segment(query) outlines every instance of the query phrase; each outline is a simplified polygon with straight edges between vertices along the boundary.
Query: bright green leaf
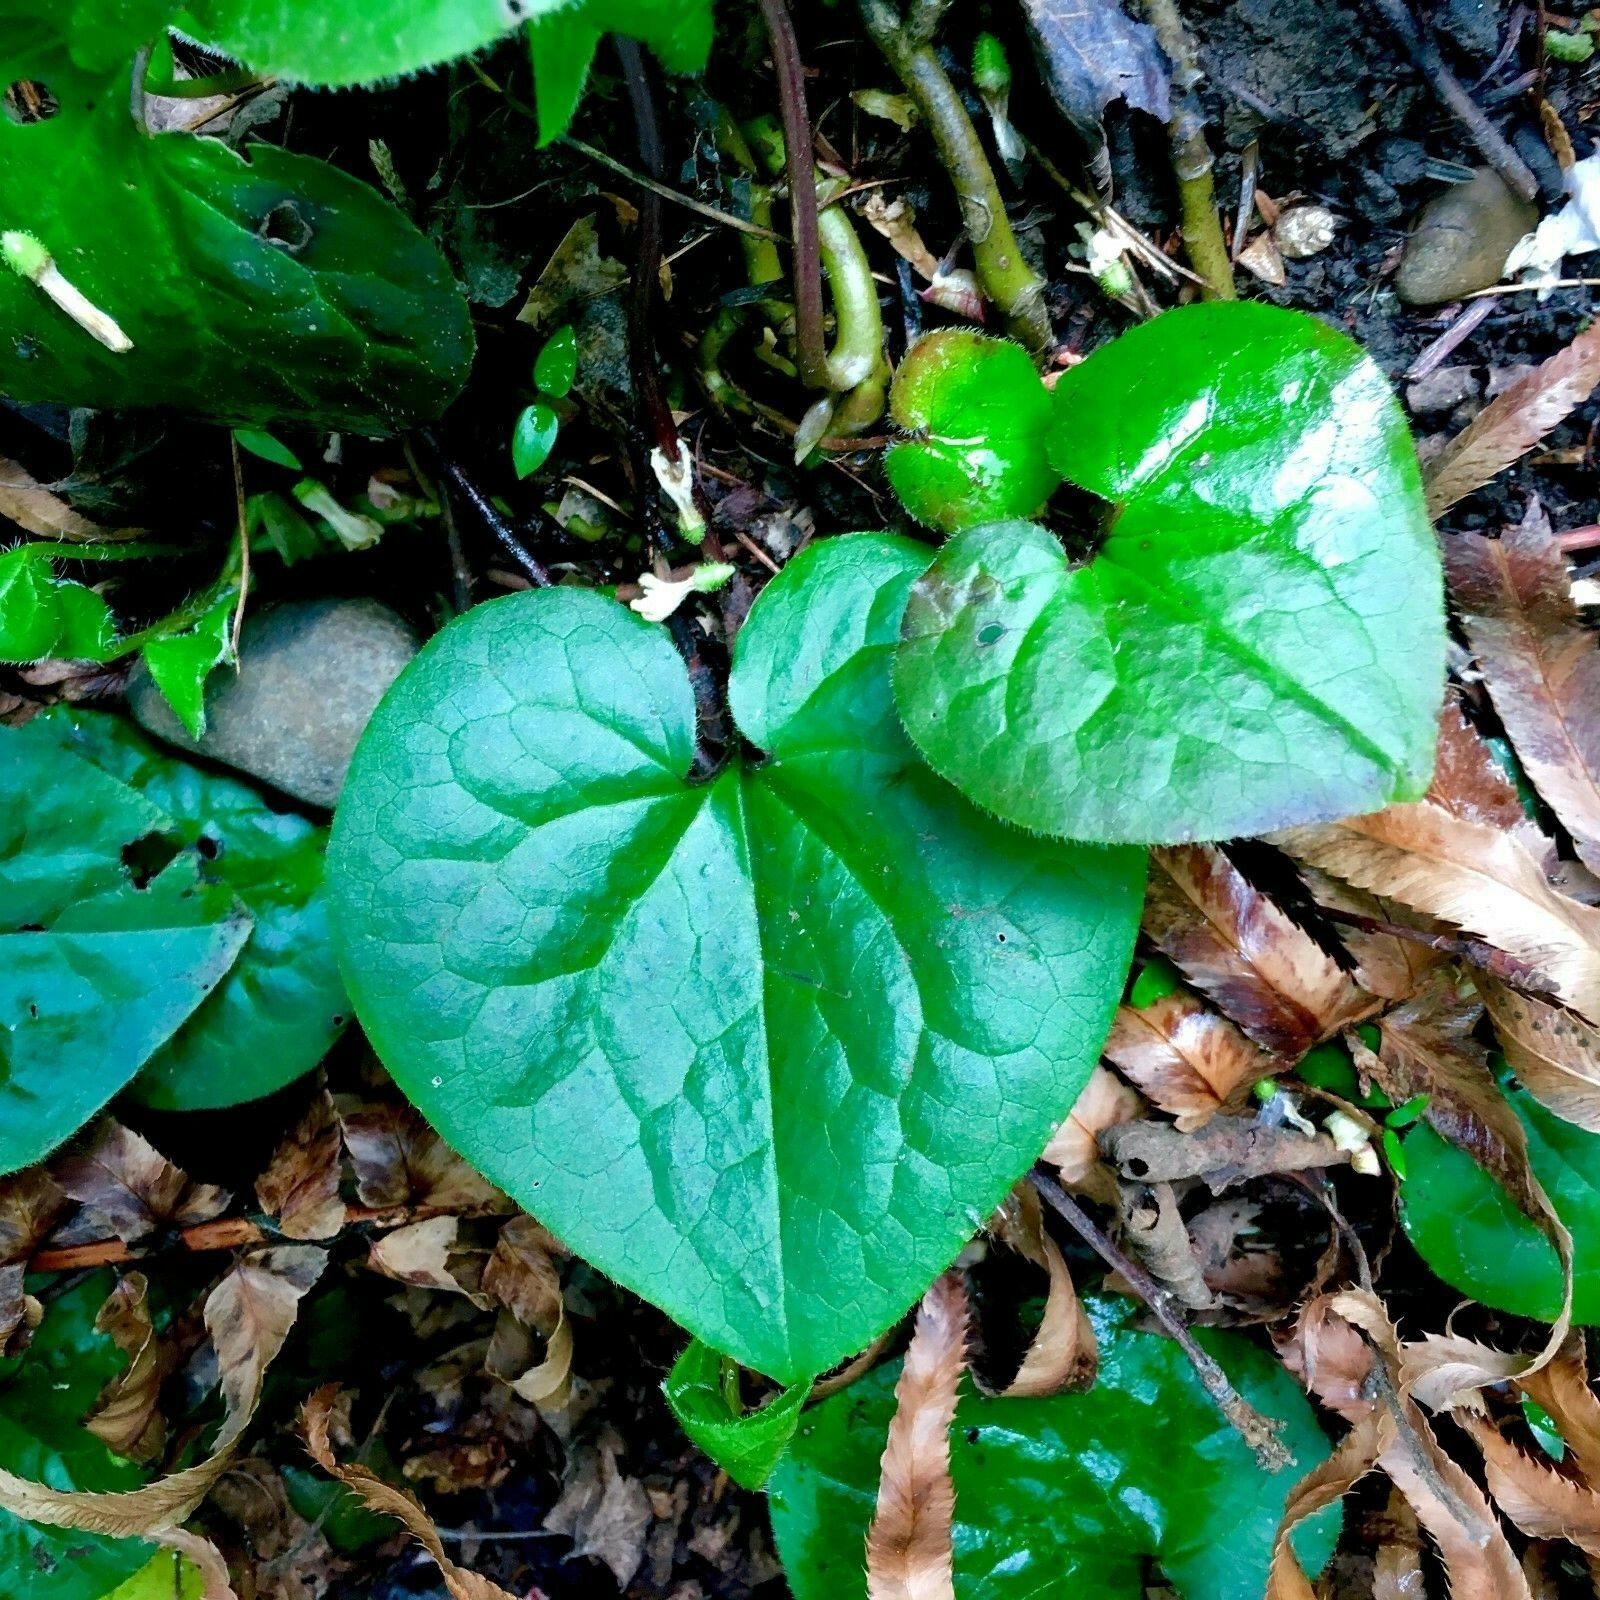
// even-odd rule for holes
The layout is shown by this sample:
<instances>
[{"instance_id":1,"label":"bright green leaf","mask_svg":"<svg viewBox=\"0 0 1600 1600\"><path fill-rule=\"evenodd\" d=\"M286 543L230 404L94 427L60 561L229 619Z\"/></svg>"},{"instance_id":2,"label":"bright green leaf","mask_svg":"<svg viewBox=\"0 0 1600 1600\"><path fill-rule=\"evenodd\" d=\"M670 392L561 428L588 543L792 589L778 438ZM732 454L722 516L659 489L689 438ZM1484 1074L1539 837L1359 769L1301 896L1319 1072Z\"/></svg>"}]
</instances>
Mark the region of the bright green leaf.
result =
<instances>
[{"instance_id":1,"label":"bright green leaf","mask_svg":"<svg viewBox=\"0 0 1600 1600\"><path fill-rule=\"evenodd\" d=\"M350 1010L333 956L322 874L326 829L271 807L248 786L164 754L129 724L110 715L57 708L34 720L72 754L117 779L159 810L164 831L175 845L199 855L201 873L237 896L254 920L248 940L228 975L149 1061L133 1086L137 1098L162 1110L190 1110L228 1106L272 1093L317 1066L339 1033Z\"/></svg>"},{"instance_id":2,"label":"bright green leaf","mask_svg":"<svg viewBox=\"0 0 1600 1600\"><path fill-rule=\"evenodd\" d=\"M1430 1267L1451 1286L1486 1305L1521 1316L1551 1321L1561 1308L1562 1275L1554 1246L1514 1203L1506 1191L1465 1154L1424 1124L1414 1127L1404 1141L1408 1177L1401 1190L1401 1217L1408 1237ZM1511 1087L1506 1095L1526 1126L1532 1169L1573 1238L1574 1260L1573 1320L1579 1324L1600 1325L1600 1137L1552 1115L1521 1087Z\"/></svg>"},{"instance_id":3,"label":"bright green leaf","mask_svg":"<svg viewBox=\"0 0 1600 1600\"><path fill-rule=\"evenodd\" d=\"M1087 840L1162 842L1242 836L1419 798L1431 774L1446 645L1440 569L1406 422L1380 371L1351 341L1310 317L1248 302L1174 310L1124 335L1063 375L1054 393L1053 462L1072 482L1110 502L1095 554L1074 566L1050 531L1024 522L995 523L954 537L914 589L895 671L897 700L910 735L930 764L986 809L1034 831Z\"/></svg>"},{"instance_id":4,"label":"bright green leaf","mask_svg":"<svg viewBox=\"0 0 1600 1600\"><path fill-rule=\"evenodd\" d=\"M175 1552L163 1551L111 1593L105 1596L103 1600L203 1600L205 1585L204 1577L199 1568Z\"/></svg>"},{"instance_id":5,"label":"bright green leaf","mask_svg":"<svg viewBox=\"0 0 1600 1600\"><path fill-rule=\"evenodd\" d=\"M59 1488L104 1491L135 1489L145 1480L141 1469L116 1457L80 1424L106 1384L127 1365L113 1343L93 1330L94 1317L115 1283L112 1273L101 1270L52 1300L33 1342L19 1359L0 1361L0 1469ZM152 1559L150 1545L32 1524L0 1510L0 1574L6 1595L22 1600L101 1600Z\"/></svg>"},{"instance_id":6,"label":"bright green leaf","mask_svg":"<svg viewBox=\"0 0 1600 1600\"><path fill-rule=\"evenodd\" d=\"M257 142L247 159L217 140L180 133L148 135L130 118L130 56L93 72L73 62L60 9L43 0L0 0L0 82L40 80L60 107L55 114L31 124L0 117L0 223L36 236L64 276L133 341L131 350L108 350L28 279L0 269L0 387L11 399L97 407L173 406L249 427L296 419L367 433L388 433L438 414L463 384L472 354L471 318L442 257L399 211L368 186L325 163ZM340 28L365 9L315 9Z\"/></svg>"},{"instance_id":7,"label":"bright green leaf","mask_svg":"<svg viewBox=\"0 0 1600 1600\"><path fill-rule=\"evenodd\" d=\"M514 427L511 446L513 465L519 479L525 479L545 464L554 448L559 432L559 418L547 404L536 403L527 407L519 414Z\"/></svg>"},{"instance_id":8,"label":"bright green leaf","mask_svg":"<svg viewBox=\"0 0 1600 1600\"><path fill-rule=\"evenodd\" d=\"M546 399L562 399L569 393L575 380L578 366L578 347L574 327L567 325L559 329L545 342L536 359L533 374L536 387Z\"/></svg>"},{"instance_id":9,"label":"bright green leaf","mask_svg":"<svg viewBox=\"0 0 1600 1600\"><path fill-rule=\"evenodd\" d=\"M1032 1160L1089 1075L1121 988L1139 910L1141 855L1039 844L978 814L924 768L898 730L887 674L907 589L927 554L911 542L864 535L814 544L767 586L739 637L730 698L742 734L768 754L759 764L737 755L713 781L691 783L696 717L688 677L666 634L597 592L533 590L477 607L436 636L390 690L358 747L335 822L329 865L342 963L358 1015L389 1070L448 1141L592 1263L745 1365L792 1384L854 1353L910 1306Z\"/></svg>"},{"instance_id":10,"label":"bright green leaf","mask_svg":"<svg viewBox=\"0 0 1600 1600\"><path fill-rule=\"evenodd\" d=\"M205 728L204 687L214 668L233 659L231 633L238 600L238 590L230 584L222 586L197 619L170 632L161 632L143 644L140 651L155 683L191 737L199 739Z\"/></svg>"},{"instance_id":11,"label":"bright green leaf","mask_svg":"<svg viewBox=\"0 0 1600 1600\"><path fill-rule=\"evenodd\" d=\"M115 651L115 629L109 608L98 594L81 584L57 579L50 558L32 545L22 545L0 555L0 662L30 662L46 658L105 660Z\"/></svg>"},{"instance_id":12,"label":"bright green leaf","mask_svg":"<svg viewBox=\"0 0 1600 1600\"><path fill-rule=\"evenodd\" d=\"M262 430L236 429L233 437L241 449L259 458L274 464L298 471L303 470L299 459L294 452L271 434Z\"/></svg>"},{"instance_id":13,"label":"bright green leaf","mask_svg":"<svg viewBox=\"0 0 1600 1600\"><path fill-rule=\"evenodd\" d=\"M483 49L524 23L537 40L547 27L559 27L560 55L536 49L535 62L553 59L564 75L559 101L567 114L547 123L541 98L541 129L547 141L563 131L581 88L595 44L604 32L622 32L649 44L671 72L697 72L705 65L712 25L710 0L369 0L357 7L330 7L317 0L190 0L187 9L192 31L257 70L311 84L340 87L410 74Z\"/></svg>"},{"instance_id":14,"label":"bright green leaf","mask_svg":"<svg viewBox=\"0 0 1600 1600\"><path fill-rule=\"evenodd\" d=\"M1202 1329L1196 1334L1252 1405L1287 1424L1282 1440L1297 1458L1294 1466L1269 1475L1207 1396L1178 1345L1158 1334L1136 1331L1137 1313L1126 1300L1091 1296L1086 1303L1098 1336L1102 1367L1092 1391L1043 1399L988 1399L968 1391L960 1402L950 1436L955 1499L954 1564L956 1600L1034 1600L1040 1596L1093 1596L1095 1600L1144 1600L1147 1560L1154 1560L1184 1600L1239 1600L1264 1593L1275 1532L1290 1488L1330 1453L1307 1399L1276 1360L1239 1335ZM864 1594L864 1542L874 1505L898 1364L879 1369L807 1413L769 1488L778 1551L796 1600L852 1600ZM1294 1538L1302 1562L1313 1571L1325 1560L1338 1532L1337 1511L1308 1523Z\"/></svg>"},{"instance_id":15,"label":"bright green leaf","mask_svg":"<svg viewBox=\"0 0 1600 1600\"><path fill-rule=\"evenodd\" d=\"M813 1384L809 1378L783 1390L758 1410L735 1415L723 1385L724 1356L697 1338L681 1355L664 1384L664 1392L675 1417L689 1439L742 1487L753 1490L763 1486L794 1435Z\"/></svg>"},{"instance_id":16,"label":"bright green leaf","mask_svg":"<svg viewBox=\"0 0 1600 1600\"><path fill-rule=\"evenodd\" d=\"M890 398L890 418L910 439L888 450L885 466L892 487L913 517L948 533L991 521L1035 514L1062 480L1048 457L1051 399L1027 353L1020 346L954 327L926 334L909 350L896 375Z\"/></svg>"},{"instance_id":17,"label":"bright green leaf","mask_svg":"<svg viewBox=\"0 0 1600 1600\"><path fill-rule=\"evenodd\" d=\"M571 9L536 15L526 24L526 36L533 70L540 147L547 146L566 132L572 122L585 89L602 32L586 19L584 11Z\"/></svg>"}]
</instances>

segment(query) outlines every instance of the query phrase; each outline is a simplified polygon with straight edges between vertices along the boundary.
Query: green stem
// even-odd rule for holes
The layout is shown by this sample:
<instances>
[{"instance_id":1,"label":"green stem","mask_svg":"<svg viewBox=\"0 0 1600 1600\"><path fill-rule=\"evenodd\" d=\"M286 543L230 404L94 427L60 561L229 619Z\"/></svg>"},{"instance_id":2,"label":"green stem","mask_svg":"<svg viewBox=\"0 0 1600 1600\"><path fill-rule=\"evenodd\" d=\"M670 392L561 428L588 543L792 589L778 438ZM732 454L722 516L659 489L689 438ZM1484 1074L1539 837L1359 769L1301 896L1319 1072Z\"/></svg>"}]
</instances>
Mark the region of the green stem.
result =
<instances>
[{"instance_id":1,"label":"green stem","mask_svg":"<svg viewBox=\"0 0 1600 1600\"><path fill-rule=\"evenodd\" d=\"M1145 0L1158 42L1173 64L1174 112L1168 129L1174 168L1179 185L1184 247L1194 270L1205 280L1204 298L1230 300L1237 298L1232 261L1219 218L1213 182L1214 159L1205 135L1203 113L1194 92L1202 78L1192 42L1175 0Z\"/></svg>"},{"instance_id":2,"label":"green stem","mask_svg":"<svg viewBox=\"0 0 1600 1600\"><path fill-rule=\"evenodd\" d=\"M916 103L933 136L941 161L954 183L981 288L1003 313L1014 336L1036 353L1053 343L1053 335L1044 298L1044 285L1025 260L1009 222L996 181L979 136L927 36L941 8L925 0L914 6L911 19L903 25L888 0L858 0L865 27Z\"/></svg>"}]
</instances>

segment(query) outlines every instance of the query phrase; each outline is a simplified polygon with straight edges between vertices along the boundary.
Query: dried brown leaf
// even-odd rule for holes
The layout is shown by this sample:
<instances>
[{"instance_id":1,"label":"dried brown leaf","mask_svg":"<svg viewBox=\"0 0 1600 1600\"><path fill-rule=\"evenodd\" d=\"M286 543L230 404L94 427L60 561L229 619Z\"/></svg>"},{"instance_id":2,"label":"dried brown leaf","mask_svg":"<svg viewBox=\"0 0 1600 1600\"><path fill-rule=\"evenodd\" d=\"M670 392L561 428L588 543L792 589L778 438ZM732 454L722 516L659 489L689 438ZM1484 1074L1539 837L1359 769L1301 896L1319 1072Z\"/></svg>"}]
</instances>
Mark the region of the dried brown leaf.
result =
<instances>
[{"instance_id":1,"label":"dried brown leaf","mask_svg":"<svg viewBox=\"0 0 1600 1600\"><path fill-rule=\"evenodd\" d=\"M959 1379L965 1367L968 1311L965 1290L958 1275L948 1272L935 1281L923 1298L895 1394L897 1403L883 1455L876 1506L866 1545L868 1600L954 1600L951 1541L955 1499L950 1472L949 1431L955 1412Z\"/></svg>"},{"instance_id":2,"label":"dried brown leaf","mask_svg":"<svg viewBox=\"0 0 1600 1600\"><path fill-rule=\"evenodd\" d=\"M1425 479L1428 511L1435 519L1461 499L1479 489L1516 462L1588 398L1600 381L1600 326L1591 326L1568 345L1491 401L1427 468Z\"/></svg>"},{"instance_id":3,"label":"dried brown leaf","mask_svg":"<svg viewBox=\"0 0 1600 1600\"><path fill-rule=\"evenodd\" d=\"M1451 695L1441 709L1437 733L1435 770L1426 799L1460 819L1508 831L1528 826L1516 788L1464 713L1459 701Z\"/></svg>"},{"instance_id":4,"label":"dried brown leaf","mask_svg":"<svg viewBox=\"0 0 1600 1600\"><path fill-rule=\"evenodd\" d=\"M1092 1387L1100 1361L1093 1328L1076 1291L1066 1260L1044 1226L1040 1200L1031 1183L1019 1184L990 1221L990 1230L1004 1244L1046 1272L1049 1281L1045 1308L1037 1331L1013 1380L1001 1390L988 1389L973 1375L986 1392L1011 1397L1039 1397Z\"/></svg>"},{"instance_id":5,"label":"dried brown leaf","mask_svg":"<svg viewBox=\"0 0 1600 1600\"><path fill-rule=\"evenodd\" d=\"M1103 1053L1155 1106L1175 1116L1178 1129L1191 1132L1220 1111L1242 1109L1252 1083L1275 1072L1281 1064L1263 1053L1232 1024L1189 991L1182 988L1143 1007L1119 1006Z\"/></svg>"},{"instance_id":6,"label":"dried brown leaf","mask_svg":"<svg viewBox=\"0 0 1600 1600\"><path fill-rule=\"evenodd\" d=\"M538 1407L559 1410L567 1404L571 1390L571 1368L574 1345L572 1327L563 1310L542 1346L525 1324L508 1312L501 1312L491 1336L485 1360L485 1370L510 1388L521 1399Z\"/></svg>"},{"instance_id":7,"label":"dried brown leaf","mask_svg":"<svg viewBox=\"0 0 1600 1600\"><path fill-rule=\"evenodd\" d=\"M363 1205L381 1209L425 1206L467 1214L514 1211L511 1202L463 1161L409 1104L395 1103L350 1106L341 1101L336 1106L356 1179L358 1197Z\"/></svg>"},{"instance_id":8,"label":"dried brown leaf","mask_svg":"<svg viewBox=\"0 0 1600 1600\"><path fill-rule=\"evenodd\" d=\"M487 1579L458 1567L447 1555L431 1520L412 1496L392 1486L363 1467L338 1463L328 1438L329 1417L339 1390L328 1384L311 1396L302 1412L302 1430L309 1451L316 1463L359 1497L370 1510L396 1518L437 1563L451 1600L519 1600L507 1591Z\"/></svg>"},{"instance_id":9,"label":"dried brown leaf","mask_svg":"<svg viewBox=\"0 0 1600 1600\"><path fill-rule=\"evenodd\" d=\"M1519 835L1461 819L1426 800L1335 823L1286 830L1274 840L1296 857L1356 886L1383 895L1475 934L1551 984L1560 997L1591 1020L1600 1017L1600 912L1556 892Z\"/></svg>"},{"instance_id":10,"label":"dried brown leaf","mask_svg":"<svg viewBox=\"0 0 1600 1600\"><path fill-rule=\"evenodd\" d=\"M1600 1494L1522 1450L1485 1417L1464 1411L1455 1418L1482 1451L1487 1491L1502 1513L1522 1531L1534 1538L1567 1540L1592 1556L1600 1556Z\"/></svg>"},{"instance_id":11,"label":"dried brown leaf","mask_svg":"<svg viewBox=\"0 0 1600 1600\"><path fill-rule=\"evenodd\" d=\"M1391 1490L1390 1499L1384 1515L1385 1535L1375 1554L1371 1600L1417 1600L1426 1595L1420 1529L1414 1514L1397 1490Z\"/></svg>"},{"instance_id":12,"label":"dried brown leaf","mask_svg":"<svg viewBox=\"0 0 1600 1600\"><path fill-rule=\"evenodd\" d=\"M441 1215L409 1224L377 1237L370 1247L369 1264L373 1269L397 1281L424 1288L465 1295L481 1308L487 1309L489 1301L477 1288L482 1268L481 1256L475 1261L457 1248L461 1218Z\"/></svg>"},{"instance_id":13,"label":"dried brown leaf","mask_svg":"<svg viewBox=\"0 0 1600 1600\"><path fill-rule=\"evenodd\" d=\"M1063 1184L1071 1190L1109 1203L1114 1197L1117 1183L1102 1157L1097 1139L1106 1129L1143 1116L1146 1107L1140 1096L1106 1068L1097 1065L1066 1119L1060 1124L1042 1154L1042 1160L1058 1169Z\"/></svg>"},{"instance_id":14,"label":"dried brown leaf","mask_svg":"<svg viewBox=\"0 0 1600 1600\"><path fill-rule=\"evenodd\" d=\"M1451 593L1495 707L1532 782L1568 829L1586 866L1600 870L1600 653L1594 633L1582 626L1572 598L1565 559L1553 537L1548 517L1535 499L1519 526L1506 529L1498 540L1467 532L1443 541Z\"/></svg>"},{"instance_id":15,"label":"dried brown leaf","mask_svg":"<svg viewBox=\"0 0 1600 1600\"><path fill-rule=\"evenodd\" d=\"M644 1486L636 1479L621 1472L614 1447L603 1439L599 1446L576 1452L561 1496L544 1521L547 1530L564 1534L573 1540L572 1558L591 1557L602 1561L612 1570L620 1587L626 1588L643 1559L645 1542L652 1514Z\"/></svg>"},{"instance_id":16,"label":"dried brown leaf","mask_svg":"<svg viewBox=\"0 0 1600 1600\"><path fill-rule=\"evenodd\" d=\"M0 457L0 515L38 538L79 543L91 543L142 538L147 530L136 527L107 528L79 513L15 462Z\"/></svg>"},{"instance_id":17,"label":"dried brown leaf","mask_svg":"<svg viewBox=\"0 0 1600 1600\"><path fill-rule=\"evenodd\" d=\"M172 1527L155 1531L150 1537L152 1543L177 1552L198 1570L203 1586L199 1600L239 1600L232 1586L226 1563L221 1553L209 1539L187 1529Z\"/></svg>"},{"instance_id":18,"label":"dried brown leaf","mask_svg":"<svg viewBox=\"0 0 1600 1600\"><path fill-rule=\"evenodd\" d=\"M1408 1000L1422 986L1428 972L1448 958L1444 953L1416 939L1388 933L1371 931L1339 922L1340 938L1356 964L1355 977L1362 988L1388 1002ZM1312 867L1302 867L1301 874L1314 902L1337 921L1340 916L1355 916L1386 924L1435 931L1438 925L1379 897L1345 883Z\"/></svg>"},{"instance_id":19,"label":"dried brown leaf","mask_svg":"<svg viewBox=\"0 0 1600 1600\"><path fill-rule=\"evenodd\" d=\"M102 1233L109 1233L131 1245L163 1226L185 1227L215 1219L227 1209L232 1195L217 1186L192 1183L181 1169L161 1155L145 1138L108 1117L97 1126L88 1144L57 1159L51 1171L55 1181L65 1193L93 1213Z\"/></svg>"},{"instance_id":20,"label":"dried brown leaf","mask_svg":"<svg viewBox=\"0 0 1600 1600\"><path fill-rule=\"evenodd\" d=\"M1600 1131L1600 1032L1578 1015L1480 974L1474 980L1511 1068L1528 1091L1557 1116L1592 1131Z\"/></svg>"},{"instance_id":21,"label":"dried brown leaf","mask_svg":"<svg viewBox=\"0 0 1600 1600\"><path fill-rule=\"evenodd\" d=\"M1292 1059L1378 1007L1304 930L1248 881L1221 851L1211 846L1180 846L1155 849L1142 926L1152 940L1218 1008L1264 1049Z\"/></svg>"},{"instance_id":22,"label":"dried brown leaf","mask_svg":"<svg viewBox=\"0 0 1600 1600\"><path fill-rule=\"evenodd\" d=\"M149 1462L159 1457L167 1437L167 1424L159 1409L160 1391L172 1367L171 1356L156 1336L148 1300L148 1282L142 1273L131 1272L120 1279L96 1317L96 1330L109 1336L128 1359L128 1366L103 1389L84 1425L113 1451L134 1461Z\"/></svg>"},{"instance_id":23,"label":"dried brown leaf","mask_svg":"<svg viewBox=\"0 0 1600 1600\"><path fill-rule=\"evenodd\" d=\"M1140 1181L1169 1182L1201 1177L1215 1191L1248 1178L1323 1168L1348 1162L1350 1153L1340 1150L1327 1135L1307 1135L1292 1126L1265 1123L1254 1117L1217 1116L1194 1133L1184 1133L1172 1125L1153 1121L1124 1123L1102 1133L1100 1146L1123 1178Z\"/></svg>"},{"instance_id":24,"label":"dried brown leaf","mask_svg":"<svg viewBox=\"0 0 1600 1600\"><path fill-rule=\"evenodd\" d=\"M331 1097L325 1086L319 1085L298 1124L277 1150L256 1184L256 1196L263 1212L278 1219L281 1235L294 1240L328 1239L337 1234L345 1223L345 1207L340 1195L342 1136Z\"/></svg>"},{"instance_id":25,"label":"dried brown leaf","mask_svg":"<svg viewBox=\"0 0 1600 1600\"><path fill-rule=\"evenodd\" d=\"M1518 1388L1552 1417L1581 1475L1590 1485L1600 1488L1600 1402L1588 1378L1586 1347L1582 1333L1573 1332L1555 1358L1540 1368L1517 1377Z\"/></svg>"},{"instance_id":26,"label":"dried brown leaf","mask_svg":"<svg viewBox=\"0 0 1600 1600\"><path fill-rule=\"evenodd\" d=\"M1192 1311L1214 1307L1216 1298L1207 1284L1180 1211L1175 1190L1167 1183L1124 1183L1120 1189L1117 1208L1123 1242L1130 1254L1162 1287L1171 1298Z\"/></svg>"},{"instance_id":27,"label":"dried brown leaf","mask_svg":"<svg viewBox=\"0 0 1600 1600\"><path fill-rule=\"evenodd\" d=\"M24 1289L28 1260L44 1240L67 1205L67 1198L42 1168L34 1168L0 1179L0 1359L23 1350L44 1315L41 1303Z\"/></svg>"},{"instance_id":28,"label":"dried brown leaf","mask_svg":"<svg viewBox=\"0 0 1600 1600\"><path fill-rule=\"evenodd\" d=\"M532 1217L521 1213L504 1223L482 1276L482 1291L514 1314L519 1321L548 1336L563 1316L563 1299L560 1276L555 1257L566 1253L557 1240Z\"/></svg>"}]
</instances>

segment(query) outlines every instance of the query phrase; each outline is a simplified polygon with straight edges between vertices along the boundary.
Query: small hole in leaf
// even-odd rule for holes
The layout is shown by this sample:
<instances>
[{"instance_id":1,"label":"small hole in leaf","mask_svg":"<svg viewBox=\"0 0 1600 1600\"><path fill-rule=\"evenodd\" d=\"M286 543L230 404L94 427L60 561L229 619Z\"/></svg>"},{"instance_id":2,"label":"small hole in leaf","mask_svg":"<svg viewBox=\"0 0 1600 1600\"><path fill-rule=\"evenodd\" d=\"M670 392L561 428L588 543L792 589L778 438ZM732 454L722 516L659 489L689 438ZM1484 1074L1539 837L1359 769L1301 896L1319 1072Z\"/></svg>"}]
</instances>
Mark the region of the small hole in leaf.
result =
<instances>
[{"instance_id":1,"label":"small hole in leaf","mask_svg":"<svg viewBox=\"0 0 1600 1600\"><path fill-rule=\"evenodd\" d=\"M196 850L202 858L208 861L213 861L219 858L223 852L222 842L209 834L202 834L196 841Z\"/></svg>"},{"instance_id":2,"label":"small hole in leaf","mask_svg":"<svg viewBox=\"0 0 1600 1600\"><path fill-rule=\"evenodd\" d=\"M37 1004L30 1002L28 1006L28 1012L31 1019L37 1019L39 1015L39 1010Z\"/></svg>"},{"instance_id":3,"label":"small hole in leaf","mask_svg":"<svg viewBox=\"0 0 1600 1600\"><path fill-rule=\"evenodd\" d=\"M285 200L272 207L262 220L257 230L258 236L292 255L298 255L310 244L314 236L313 229L292 201Z\"/></svg>"},{"instance_id":4,"label":"small hole in leaf","mask_svg":"<svg viewBox=\"0 0 1600 1600\"><path fill-rule=\"evenodd\" d=\"M1007 942L1007 937L1004 931L996 934L997 942L1003 944Z\"/></svg>"},{"instance_id":5,"label":"small hole in leaf","mask_svg":"<svg viewBox=\"0 0 1600 1600\"><path fill-rule=\"evenodd\" d=\"M1004 636L1007 630L1002 623L992 621L981 626L977 635L978 644L985 646L991 646L999 642Z\"/></svg>"},{"instance_id":6,"label":"small hole in leaf","mask_svg":"<svg viewBox=\"0 0 1600 1600\"><path fill-rule=\"evenodd\" d=\"M1108 538L1119 508L1101 497L1067 482L1052 497L1048 518L1050 528L1066 553L1070 566L1085 565L1093 559Z\"/></svg>"},{"instance_id":7,"label":"small hole in leaf","mask_svg":"<svg viewBox=\"0 0 1600 1600\"><path fill-rule=\"evenodd\" d=\"M1147 1175L1149 1171L1148 1163L1141 1158L1133 1157L1126 1162L1126 1171L1131 1177L1141 1178Z\"/></svg>"},{"instance_id":8,"label":"small hole in leaf","mask_svg":"<svg viewBox=\"0 0 1600 1600\"><path fill-rule=\"evenodd\" d=\"M5 90L3 99L6 116L15 125L29 125L47 121L59 112L59 103L46 84L35 80L20 79L11 83Z\"/></svg>"},{"instance_id":9,"label":"small hole in leaf","mask_svg":"<svg viewBox=\"0 0 1600 1600\"><path fill-rule=\"evenodd\" d=\"M122 864L129 874L135 888L142 890L172 862L179 852L176 844L164 835L152 833L136 839L124 846L121 852Z\"/></svg>"}]
</instances>

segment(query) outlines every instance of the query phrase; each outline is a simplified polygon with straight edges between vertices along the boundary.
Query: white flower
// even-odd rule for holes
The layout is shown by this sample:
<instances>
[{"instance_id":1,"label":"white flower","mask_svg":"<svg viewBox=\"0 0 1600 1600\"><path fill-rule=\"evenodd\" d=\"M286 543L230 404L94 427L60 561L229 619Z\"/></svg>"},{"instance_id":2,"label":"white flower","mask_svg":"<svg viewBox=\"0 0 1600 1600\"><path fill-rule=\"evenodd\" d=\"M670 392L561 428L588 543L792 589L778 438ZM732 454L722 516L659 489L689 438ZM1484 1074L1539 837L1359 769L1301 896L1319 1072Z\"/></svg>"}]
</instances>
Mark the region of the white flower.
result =
<instances>
[{"instance_id":1,"label":"white flower","mask_svg":"<svg viewBox=\"0 0 1600 1600\"><path fill-rule=\"evenodd\" d=\"M666 621L691 594L711 592L725 584L734 574L735 569L728 563L704 563L680 579L665 579L652 572L643 573L638 581L642 593L629 603L631 609L650 622L661 623Z\"/></svg>"},{"instance_id":2,"label":"white flower","mask_svg":"<svg viewBox=\"0 0 1600 1600\"><path fill-rule=\"evenodd\" d=\"M651 451L650 463L662 490L673 503L678 513L679 533L688 542L699 543L704 537L706 522L695 502L692 458L685 442L679 439L677 460L670 460L659 447Z\"/></svg>"}]
</instances>

